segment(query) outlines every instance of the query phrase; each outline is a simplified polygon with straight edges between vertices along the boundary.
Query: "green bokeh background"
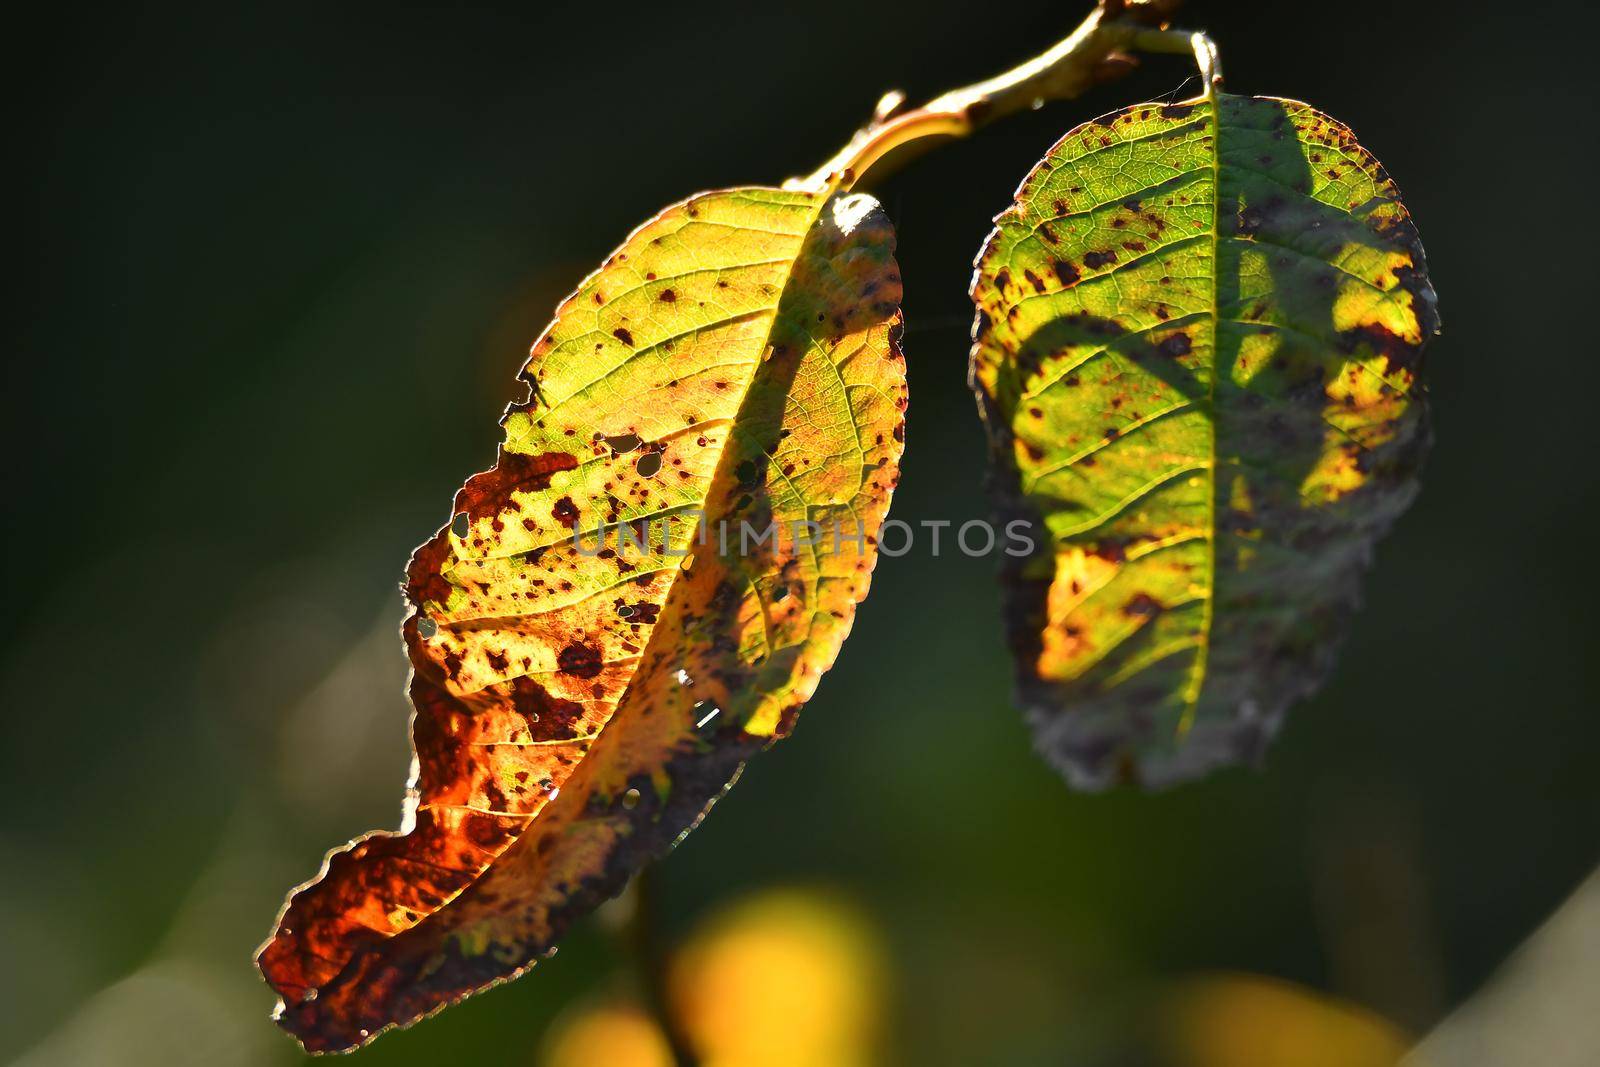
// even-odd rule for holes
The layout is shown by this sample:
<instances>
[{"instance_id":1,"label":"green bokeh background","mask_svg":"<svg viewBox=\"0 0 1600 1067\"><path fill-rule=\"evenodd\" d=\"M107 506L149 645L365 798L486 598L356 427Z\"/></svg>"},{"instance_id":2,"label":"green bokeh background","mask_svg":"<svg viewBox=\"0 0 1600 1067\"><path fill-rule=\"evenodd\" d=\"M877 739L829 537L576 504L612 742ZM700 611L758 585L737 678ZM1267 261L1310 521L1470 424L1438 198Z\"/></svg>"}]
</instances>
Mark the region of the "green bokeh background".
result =
<instances>
[{"instance_id":1,"label":"green bokeh background","mask_svg":"<svg viewBox=\"0 0 1600 1067\"><path fill-rule=\"evenodd\" d=\"M416 7L293 4L69 10L11 47L29 73L11 167L23 172L20 315L7 369L10 498L1 690L6 807L0 827L0 1060L109 1011L115 1062L291 1063L296 1051L265 1019L273 999L248 964L288 886L313 874L323 850L361 830L395 824L408 759L397 580L410 549L446 520L455 486L491 461L513 373L556 302L645 216L693 191L808 172L858 126L881 91L900 85L916 99L997 71L1059 38L1088 5L828 4L760 11L747 4ZM1137 1063L1139 998L1176 977L1221 969L1273 974L1357 1001L1419 1033L1464 999L1600 859L1600 717L1596 716L1591 398L1600 392L1594 333L1593 78L1583 57L1535 52L1596 35L1592 9L1375 4L1286 12L1281 4L1192 2L1184 21L1213 31L1233 90L1305 98L1350 124L1402 185L1427 247L1447 331L1430 352L1437 444L1418 503L1383 546L1333 684L1294 712L1267 765L1162 795L1074 796L1034 755L1009 695L992 561L919 552L881 563L851 639L790 740L754 762L733 794L661 868L667 928L678 932L745 891L776 884L829 884L856 899L880 928L894 965L892 1049L907 1064ZM1157 56L1130 80L1017 119L924 158L877 190L900 230L911 388L907 460L893 515L909 522L984 516L982 435L964 381L971 257L1023 174L1068 126L1133 100L1195 91L1184 60ZM530 976L372 1046L361 1063L530 1063L549 1019L622 966L612 940L593 922Z\"/></svg>"}]
</instances>

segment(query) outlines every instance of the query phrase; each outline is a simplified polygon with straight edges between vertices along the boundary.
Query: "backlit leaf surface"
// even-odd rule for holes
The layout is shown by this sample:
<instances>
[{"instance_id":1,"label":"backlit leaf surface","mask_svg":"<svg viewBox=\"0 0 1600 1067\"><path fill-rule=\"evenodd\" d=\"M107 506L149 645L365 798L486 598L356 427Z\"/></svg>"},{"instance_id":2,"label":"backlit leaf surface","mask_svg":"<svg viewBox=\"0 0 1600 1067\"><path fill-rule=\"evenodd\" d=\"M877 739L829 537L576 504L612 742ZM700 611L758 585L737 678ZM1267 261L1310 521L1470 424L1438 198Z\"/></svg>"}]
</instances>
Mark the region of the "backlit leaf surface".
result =
<instances>
[{"instance_id":1,"label":"backlit leaf surface","mask_svg":"<svg viewBox=\"0 0 1600 1067\"><path fill-rule=\"evenodd\" d=\"M1347 128L1302 103L1222 95L1179 105L1142 105L1084 124L1057 144L1024 183L982 251L972 288L978 311L971 374L991 437L995 492L1003 515L1034 523L1040 551L1006 571L1010 636L1017 656L1018 690L1043 752L1078 786L1097 788L1124 781L1163 786L1232 762L1255 762L1290 704L1321 684L1353 608L1373 544L1411 501L1428 436L1418 354L1438 325L1420 242L1393 182Z\"/></svg>"},{"instance_id":2,"label":"backlit leaf surface","mask_svg":"<svg viewBox=\"0 0 1600 1067\"><path fill-rule=\"evenodd\" d=\"M750 755L788 732L848 632L875 559L875 538L897 478L906 402L892 228L871 198L747 188L702 195L668 209L636 231L559 309L523 372L532 396L508 409L498 463L460 489L452 521L413 555L404 590L415 609L402 629L412 663L413 738L417 757L402 833L374 832L329 855L321 875L292 895L258 963L283 1002L279 1020L311 1050L343 1050L524 970L571 925L692 828ZM768 543L740 544L741 523L781 534ZM614 524L602 550L597 529Z\"/></svg>"}]
</instances>

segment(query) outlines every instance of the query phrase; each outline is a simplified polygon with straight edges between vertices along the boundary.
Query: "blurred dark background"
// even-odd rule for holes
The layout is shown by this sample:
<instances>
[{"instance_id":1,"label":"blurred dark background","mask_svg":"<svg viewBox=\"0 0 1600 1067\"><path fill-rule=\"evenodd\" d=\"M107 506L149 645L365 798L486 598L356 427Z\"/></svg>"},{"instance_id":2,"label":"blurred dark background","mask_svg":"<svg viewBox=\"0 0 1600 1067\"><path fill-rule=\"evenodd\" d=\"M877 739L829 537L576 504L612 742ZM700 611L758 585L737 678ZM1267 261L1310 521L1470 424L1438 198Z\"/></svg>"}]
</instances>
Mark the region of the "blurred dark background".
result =
<instances>
[{"instance_id":1,"label":"blurred dark background","mask_svg":"<svg viewBox=\"0 0 1600 1067\"><path fill-rule=\"evenodd\" d=\"M28 74L11 159L23 179L20 313L5 373L10 492L3 652L5 814L0 832L0 1058L36 1062L291 1063L296 1051L265 1019L273 999L249 964L288 886L313 874L324 850L358 831L395 824L408 757L397 581L410 549L447 519L453 489L491 461L512 376L557 301L643 218L695 190L807 173L847 138L889 87L919 99L1006 68L1064 35L1089 5L826 4L758 10L754 4L486 6L222 5L59 8L10 50ZM664 922L676 937L749 891L818 885L853 902L885 959L880 1056L885 1063L1017 1065L1142 1063L1146 1003L1173 984L1224 972L1268 976L1376 1013L1406 1035L1421 1036L1472 995L1600 860L1600 727L1594 678L1592 399L1600 390L1594 342L1593 73L1583 49L1600 27L1590 5L1190 3L1180 23L1213 31L1232 91L1301 97L1350 124L1399 181L1425 240L1446 328L1430 353L1437 441L1419 501L1383 546L1333 684L1293 714L1267 765L1162 795L1074 796L1036 757L1012 708L991 561L922 553L881 563L851 640L791 740L754 762L733 795L661 868ZM981 432L964 381L971 258L1024 173L1070 125L1132 101L1197 91L1184 58L1152 57L1128 80L1018 118L925 157L876 189L900 230L912 403L898 519L983 516ZM614 981L624 957L597 921L530 976L372 1046L363 1063L536 1063L551 1020Z\"/></svg>"}]
</instances>

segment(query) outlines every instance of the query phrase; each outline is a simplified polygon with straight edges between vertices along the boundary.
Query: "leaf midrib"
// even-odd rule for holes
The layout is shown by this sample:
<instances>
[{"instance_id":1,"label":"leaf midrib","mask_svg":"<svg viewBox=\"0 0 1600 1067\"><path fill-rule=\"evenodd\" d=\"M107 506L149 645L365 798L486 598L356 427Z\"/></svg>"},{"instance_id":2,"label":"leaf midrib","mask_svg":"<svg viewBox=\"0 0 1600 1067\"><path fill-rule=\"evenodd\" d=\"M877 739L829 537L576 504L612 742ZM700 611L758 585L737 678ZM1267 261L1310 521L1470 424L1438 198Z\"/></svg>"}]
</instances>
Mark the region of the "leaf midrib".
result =
<instances>
[{"instance_id":1,"label":"leaf midrib","mask_svg":"<svg viewBox=\"0 0 1600 1067\"><path fill-rule=\"evenodd\" d=\"M732 416L728 421L728 433L719 456L706 482L706 489L702 499L702 522L707 521L704 506L710 499L712 490L724 476L734 444L736 434L750 397L751 390L766 363L761 355L772 345L772 338L782 317L784 301L794 283L802 257L832 197L832 191L815 193L815 205L780 290L773 305L768 325L762 336L751 371L743 386ZM595 744L622 717L640 677L637 667L629 676L617 698L615 708L596 733ZM658 619L637 656L639 664L648 662L663 629ZM664 616L675 592L680 588L685 572L680 565L661 600L661 611ZM581 765L572 771L575 777Z\"/></svg>"},{"instance_id":2,"label":"leaf midrib","mask_svg":"<svg viewBox=\"0 0 1600 1067\"><path fill-rule=\"evenodd\" d=\"M751 388L764 362L759 355L769 344L780 315L783 300L793 282L800 257L830 198L819 193L820 202L816 206L793 259L791 268L773 306L769 326L763 335L757 358L740 394L739 401L729 422L730 433L707 481L703 504L723 471L733 439L733 432L748 401ZM462 886L412 925L393 936L402 936L419 928L442 912L490 875L495 866L547 818L552 810L561 811L552 799L526 815L523 822L483 867ZM575 765L557 793L557 797L582 782L586 767L591 767L592 751L620 719L639 678L639 670L636 665L618 695L612 712L600 726L585 739L589 746L584 758ZM662 629L658 620L639 652L628 657L638 665L647 662ZM685 573L680 565L660 601L663 614Z\"/></svg>"},{"instance_id":3,"label":"leaf midrib","mask_svg":"<svg viewBox=\"0 0 1600 1067\"><path fill-rule=\"evenodd\" d=\"M1204 406L1209 434L1210 456L1206 468L1208 481L1206 534L1207 540L1207 557L1205 601L1190 682L1184 695L1185 707L1176 729L1176 738L1181 740L1193 726L1207 675L1214 623L1217 570L1217 434L1215 402L1219 364L1221 246L1220 221L1222 206L1221 167L1222 154L1219 94L1209 90L1206 99L1212 130L1211 161L1212 180L1211 229L1211 297L1209 313L1211 320L1210 370Z\"/></svg>"}]
</instances>

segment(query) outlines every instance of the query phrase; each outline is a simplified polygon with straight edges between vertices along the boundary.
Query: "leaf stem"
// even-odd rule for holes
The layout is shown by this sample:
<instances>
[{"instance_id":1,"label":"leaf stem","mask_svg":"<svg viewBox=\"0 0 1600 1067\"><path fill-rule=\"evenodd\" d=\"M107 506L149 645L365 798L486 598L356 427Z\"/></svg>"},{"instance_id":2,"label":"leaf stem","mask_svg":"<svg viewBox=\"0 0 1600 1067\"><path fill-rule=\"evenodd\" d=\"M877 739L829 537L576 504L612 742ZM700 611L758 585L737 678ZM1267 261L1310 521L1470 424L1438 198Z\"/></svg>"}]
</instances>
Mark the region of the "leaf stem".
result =
<instances>
[{"instance_id":1,"label":"leaf stem","mask_svg":"<svg viewBox=\"0 0 1600 1067\"><path fill-rule=\"evenodd\" d=\"M1210 97L1221 84L1220 62L1214 43L1202 33L1168 29L1165 20L1182 0L1102 0L1072 33L1045 52L996 77L943 94L919 108L904 110L904 95L894 91L883 98L870 121L843 149L810 175L785 182L785 188L845 191L862 182L870 170L875 178L939 140L961 139L994 121L1050 101L1074 98L1096 85L1124 75L1138 64L1132 52L1169 53L1193 51L1206 84L1205 95Z\"/></svg>"},{"instance_id":2,"label":"leaf stem","mask_svg":"<svg viewBox=\"0 0 1600 1067\"><path fill-rule=\"evenodd\" d=\"M658 895L654 865L644 868L635 881L633 907L627 930L628 940L643 989L647 1007L655 1018L667 1042L675 1067L698 1067L698 1060L673 1011L667 988L667 953L658 929Z\"/></svg>"},{"instance_id":3,"label":"leaf stem","mask_svg":"<svg viewBox=\"0 0 1600 1067\"><path fill-rule=\"evenodd\" d=\"M1204 86L1203 95L1210 99L1222 86L1222 71L1219 51L1214 41L1206 33L1166 29L1146 29L1136 33L1131 47L1140 52L1178 54L1189 52L1194 55Z\"/></svg>"}]
</instances>

